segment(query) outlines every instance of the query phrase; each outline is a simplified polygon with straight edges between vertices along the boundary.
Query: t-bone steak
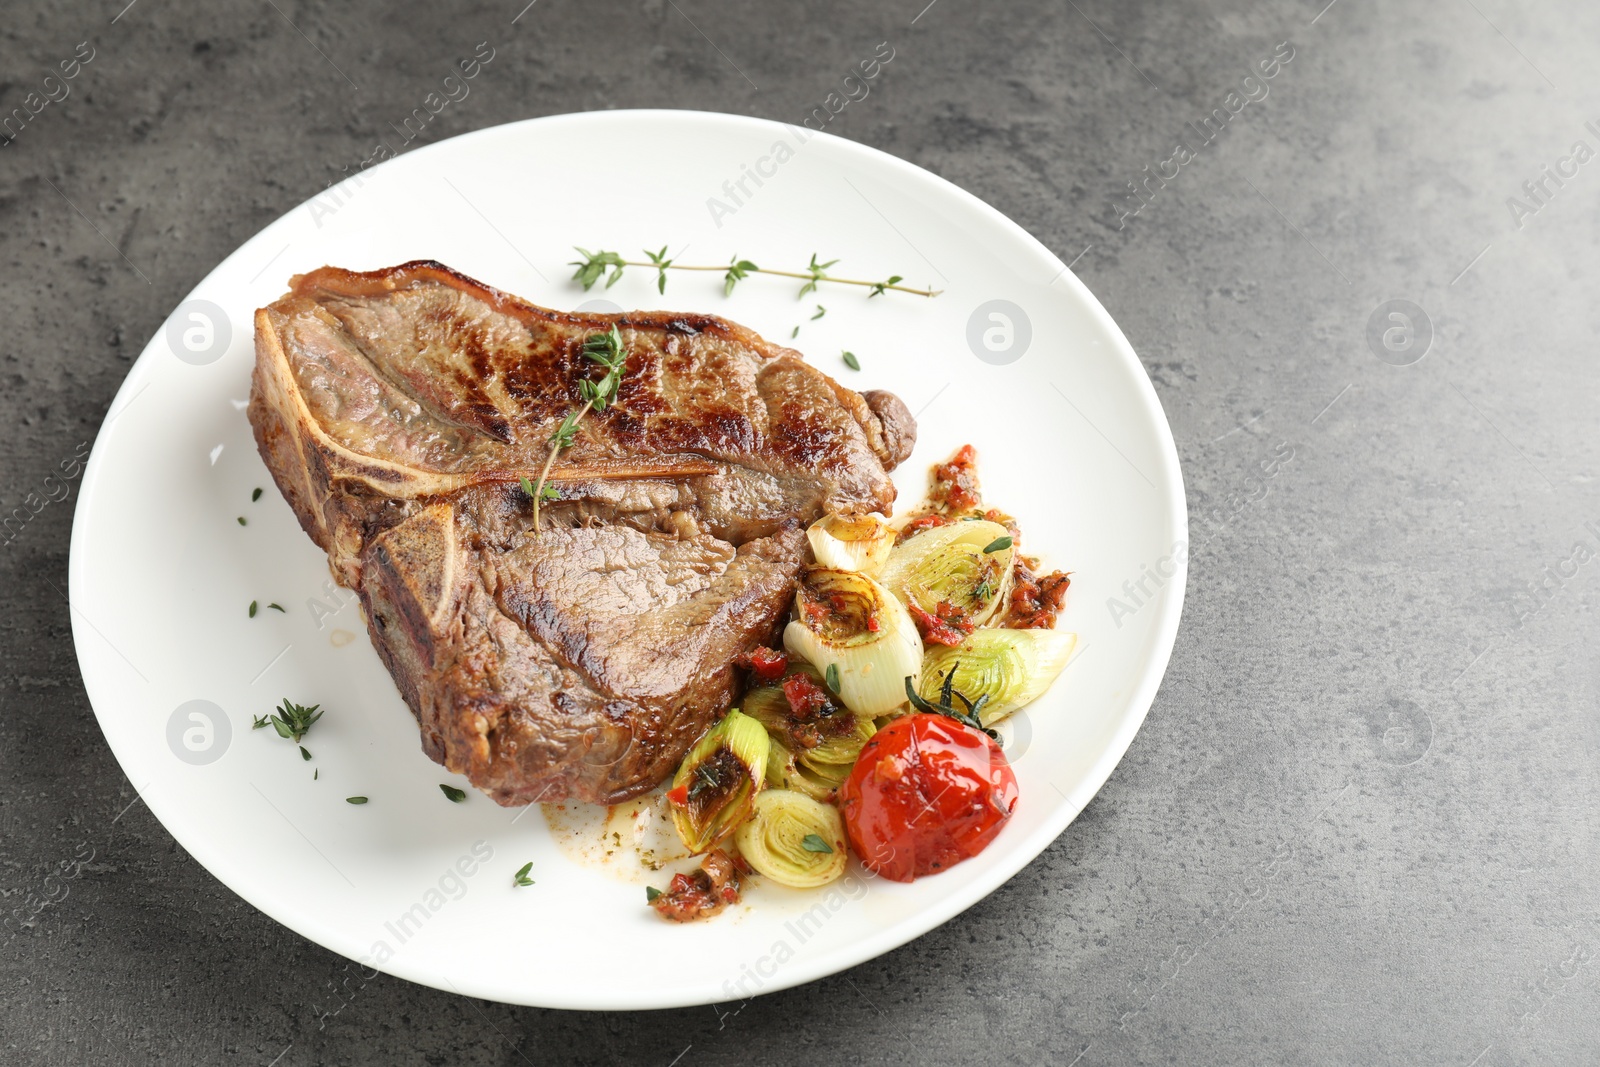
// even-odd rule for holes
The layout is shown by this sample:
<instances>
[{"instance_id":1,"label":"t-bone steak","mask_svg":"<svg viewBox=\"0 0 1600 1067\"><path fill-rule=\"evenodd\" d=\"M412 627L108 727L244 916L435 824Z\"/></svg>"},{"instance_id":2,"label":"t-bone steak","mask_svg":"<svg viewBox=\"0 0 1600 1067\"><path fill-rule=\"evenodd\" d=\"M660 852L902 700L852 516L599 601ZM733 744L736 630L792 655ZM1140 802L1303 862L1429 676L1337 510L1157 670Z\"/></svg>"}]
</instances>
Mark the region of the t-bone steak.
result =
<instances>
[{"instance_id":1,"label":"t-bone steak","mask_svg":"<svg viewBox=\"0 0 1600 1067\"><path fill-rule=\"evenodd\" d=\"M425 753L505 805L566 799L614 804L655 787L736 695L735 657L773 638L789 607L795 578L809 556L803 529L827 511L890 510L896 494L887 472L910 454L916 425L893 394L854 392L746 328L709 315L659 312L565 313L537 307L429 261L362 273L327 267L291 279L290 292L255 315L256 361L248 412L260 453L307 534L327 552L335 579L358 593L373 642L419 723ZM523 479L536 484L561 418L581 406L580 383L604 372L581 353L585 339L617 325L627 360L615 403L582 419L574 443L554 461L539 529Z\"/></svg>"}]
</instances>

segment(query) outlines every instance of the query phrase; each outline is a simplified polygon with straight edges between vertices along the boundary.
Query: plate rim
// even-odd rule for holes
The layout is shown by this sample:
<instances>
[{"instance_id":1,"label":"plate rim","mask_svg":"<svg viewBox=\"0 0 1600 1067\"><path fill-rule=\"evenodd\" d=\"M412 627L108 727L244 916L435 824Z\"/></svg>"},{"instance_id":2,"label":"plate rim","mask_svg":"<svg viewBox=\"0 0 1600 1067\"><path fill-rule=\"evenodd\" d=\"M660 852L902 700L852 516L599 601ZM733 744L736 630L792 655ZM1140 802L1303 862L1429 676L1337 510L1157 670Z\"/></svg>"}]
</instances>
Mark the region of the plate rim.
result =
<instances>
[{"instance_id":1,"label":"plate rim","mask_svg":"<svg viewBox=\"0 0 1600 1067\"><path fill-rule=\"evenodd\" d=\"M1151 635L1151 651L1128 701L1129 712L1077 788L1031 833L994 860L971 884L873 935L787 965L750 996L763 996L814 981L878 958L926 934L989 896L1030 864L1071 825L1108 781L1145 721L1171 661L1187 590L1187 562L1165 586ZM895 175L935 185L1042 255L1060 270L1049 288L1066 278L1069 296L1076 299L1111 341L1115 356L1129 373L1143 414L1156 430L1163 501L1172 514L1172 542L1187 545L1189 530L1182 469L1169 419L1131 343L1098 298L1048 246L997 208L940 175L883 150L824 131L806 131L844 154L889 168ZM511 1004L569 1010L649 1010L726 1003L721 991L685 985L654 995L628 993L618 996L522 994L517 989L455 976L396 958L376 970L438 990ZM467 140L505 135L524 128L642 121L705 123L747 129L795 128L778 120L706 110L649 108L561 113L487 126L411 150L370 168L374 172L418 156L445 152ZM168 834L219 883L292 932L350 960L355 937L314 922L298 911L292 915L252 887L244 889L220 875L204 838L174 829L167 802L149 791L153 782L138 791ZM101 441L107 426L130 403L148 355L153 363L170 310L140 352L114 396L101 423L75 500L68 561L68 601L72 608L86 546L84 511L96 494L106 457ZM134 779L99 710L117 701L106 682L92 678L85 656L87 620L81 610L70 610L74 652L97 725L130 785ZM241 253L321 195L322 189L273 219L226 254L174 307L192 299Z\"/></svg>"}]
</instances>

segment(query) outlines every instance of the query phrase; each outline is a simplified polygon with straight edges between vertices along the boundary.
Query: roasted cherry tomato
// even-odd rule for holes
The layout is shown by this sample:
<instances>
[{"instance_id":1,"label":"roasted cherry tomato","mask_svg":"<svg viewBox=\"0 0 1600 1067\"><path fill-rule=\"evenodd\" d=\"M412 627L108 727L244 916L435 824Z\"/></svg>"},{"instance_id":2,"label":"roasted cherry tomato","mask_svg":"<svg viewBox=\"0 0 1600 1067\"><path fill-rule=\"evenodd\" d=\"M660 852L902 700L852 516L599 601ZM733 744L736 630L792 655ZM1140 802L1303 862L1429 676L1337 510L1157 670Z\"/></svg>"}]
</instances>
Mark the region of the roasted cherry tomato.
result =
<instances>
[{"instance_id":1,"label":"roasted cherry tomato","mask_svg":"<svg viewBox=\"0 0 1600 1067\"><path fill-rule=\"evenodd\" d=\"M920 713L894 720L865 744L851 774L839 790L840 807L851 846L867 868L884 877L903 882L943 870L982 851L1006 824L1018 800L1017 780L999 746L986 735L947 716Z\"/></svg>"}]
</instances>

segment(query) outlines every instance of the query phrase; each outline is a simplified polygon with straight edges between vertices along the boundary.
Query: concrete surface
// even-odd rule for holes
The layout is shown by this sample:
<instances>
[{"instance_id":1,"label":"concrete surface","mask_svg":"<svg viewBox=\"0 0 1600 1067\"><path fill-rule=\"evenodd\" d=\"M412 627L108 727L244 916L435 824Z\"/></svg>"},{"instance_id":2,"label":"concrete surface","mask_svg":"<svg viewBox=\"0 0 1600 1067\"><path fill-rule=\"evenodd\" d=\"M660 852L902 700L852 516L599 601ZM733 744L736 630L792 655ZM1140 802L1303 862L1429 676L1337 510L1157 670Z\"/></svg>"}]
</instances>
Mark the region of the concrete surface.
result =
<instances>
[{"instance_id":1,"label":"concrete surface","mask_svg":"<svg viewBox=\"0 0 1600 1067\"><path fill-rule=\"evenodd\" d=\"M743 4L711 0L432 4L29 0L0 10L0 112L10 113L86 40L94 55L1 153L0 511L77 489L44 479L94 434L129 363L184 293L239 243L336 177L478 40L498 49L494 68L426 130L426 141L533 115L660 104L796 120L882 40L898 51L871 93L828 128L926 166L990 201L1071 261L1143 356L1180 444L1197 537L1185 620L1162 692L1125 762L1076 825L1018 878L955 922L856 970L743 1005L629 1015L527 1010L463 999L380 976L321 1024L312 1006L349 977L343 961L258 914L193 863L137 800L96 729L76 669L64 592L72 503L48 502L0 553L0 908L0 1060L7 1064L1040 1063L1073 1064L1594 1064L1600 1057L1600 838L1596 831L1600 620L1600 437L1596 433L1600 162L1572 159L1575 141L1600 150L1600 7L1575 0L1259 0ZM1164 165L1176 177L1119 229L1128 181ZM1294 49L1260 100L1226 97L1283 42ZM1217 107L1239 111L1208 146L1193 126ZM1534 197L1522 188L1550 166L1570 175ZM1401 321L1374 312L1400 298L1418 305Z\"/></svg>"}]
</instances>

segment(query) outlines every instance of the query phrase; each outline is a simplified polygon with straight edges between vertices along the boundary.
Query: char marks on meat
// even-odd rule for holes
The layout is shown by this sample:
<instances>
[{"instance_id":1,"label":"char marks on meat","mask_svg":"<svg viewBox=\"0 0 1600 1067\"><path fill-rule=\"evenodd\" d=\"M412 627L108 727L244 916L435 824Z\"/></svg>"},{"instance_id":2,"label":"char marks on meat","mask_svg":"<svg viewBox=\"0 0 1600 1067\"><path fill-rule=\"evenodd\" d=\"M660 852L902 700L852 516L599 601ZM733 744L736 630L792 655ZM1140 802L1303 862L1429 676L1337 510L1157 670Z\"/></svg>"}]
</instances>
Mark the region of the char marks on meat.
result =
<instances>
[{"instance_id":1,"label":"char marks on meat","mask_svg":"<svg viewBox=\"0 0 1600 1067\"><path fill-rule=\"evenodd\" d=\"M892 393L854 393L754 332L716 317L675 313L585 314L545 310L426 261L364 274L327 267L292 279L290 292L256 314L256 360L249 414L261 455L306 532L327 552L335 579L359 594L374 644L420 724L424 752L506 805L567 799L613 804L646 791L663 779L734 697L734 659L772 639L790 604L794 579L807 557L804 527L829 510L891 510L895 493L887 472L908 455L915 421ZM579 381L596 375L580 351L584 339L617 325L628 357L615 404L587 416L550 474L558 499L544 505L538 531L522 478L536 483L559 420L581 404Z\"/></svg>"}]
</instances>

